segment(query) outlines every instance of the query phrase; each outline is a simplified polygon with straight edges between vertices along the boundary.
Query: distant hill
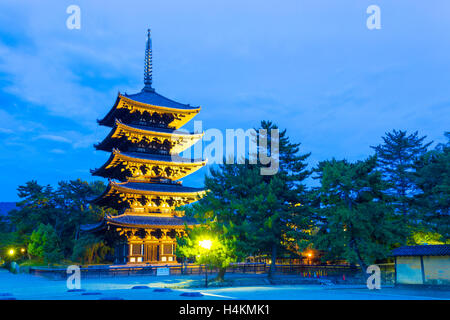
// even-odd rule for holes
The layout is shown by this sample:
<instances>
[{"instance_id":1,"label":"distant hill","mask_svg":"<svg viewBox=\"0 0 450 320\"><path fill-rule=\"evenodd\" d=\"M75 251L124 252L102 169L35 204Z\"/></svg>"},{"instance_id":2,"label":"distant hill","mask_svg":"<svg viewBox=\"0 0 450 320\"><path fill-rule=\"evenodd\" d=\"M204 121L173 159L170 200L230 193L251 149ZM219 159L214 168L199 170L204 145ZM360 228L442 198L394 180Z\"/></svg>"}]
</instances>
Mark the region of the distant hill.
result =
<instances>
[{"instance_id":1,"label":"distant hill","mask_svg":"<svg viewBox=\"0 0 450 320\"><path fill-rule=\"evenodd\" d=\"M0 216L6 216L8 212L12 210L17 208L16 206L16 202L0 202Z\"/></svg>"}]
</instances>

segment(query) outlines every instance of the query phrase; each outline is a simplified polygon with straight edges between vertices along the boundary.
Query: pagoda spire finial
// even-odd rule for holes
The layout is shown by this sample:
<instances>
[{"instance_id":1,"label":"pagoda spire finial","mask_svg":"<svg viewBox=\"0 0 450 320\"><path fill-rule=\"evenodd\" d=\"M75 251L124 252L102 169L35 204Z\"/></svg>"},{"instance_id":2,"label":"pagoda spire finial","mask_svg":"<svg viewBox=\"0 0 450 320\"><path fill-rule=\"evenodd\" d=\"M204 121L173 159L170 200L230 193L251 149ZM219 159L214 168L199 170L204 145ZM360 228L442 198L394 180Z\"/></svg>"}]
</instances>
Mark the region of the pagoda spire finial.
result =
<instances>
[{"instance_id":1,"label":"pagoda spire finial","mask_svg":"<svg viewBox=\"0 0 450 320\"><path fill-rule=\"evenodd\" d=\"M145 57L144 78L144 85L145 83L144 89L153 91L152 84L152 46L151 35L151 31L152 30L148 29L147 36L146 48L145 53Z\"/></svg>"}]
</instances>

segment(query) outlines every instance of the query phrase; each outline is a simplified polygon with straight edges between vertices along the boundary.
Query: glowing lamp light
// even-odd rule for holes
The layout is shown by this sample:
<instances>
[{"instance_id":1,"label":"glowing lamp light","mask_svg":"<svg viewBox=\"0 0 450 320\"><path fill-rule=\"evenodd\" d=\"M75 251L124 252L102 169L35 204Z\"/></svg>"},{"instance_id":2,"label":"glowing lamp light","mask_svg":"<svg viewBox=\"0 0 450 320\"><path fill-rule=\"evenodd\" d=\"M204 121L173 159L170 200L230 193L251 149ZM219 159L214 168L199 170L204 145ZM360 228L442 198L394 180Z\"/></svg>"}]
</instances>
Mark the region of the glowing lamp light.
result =
<instances>
[{"instance_id":1,"label":"glowing lamp light","mask_svg":"<svg viewBox=\"0 0 450 320\"><path fill-rule=\"evenodd\" d=\"M21 248L21 252L24 253L25 252L25 248Z\"/></svg>"},{"instance_id":2,"label":"glowing lamp light","mask_svg":"<svg viewBox=\"0 0 450 320\"><path fill-rule=\"evenodd\" d=\"M307 255L308 257L312 257L312 253L308 253Z\"/></svg>"},{"instance_id":3,"label":"glowing lamp light","mask_svg":"<svg viewBox=\"0 0 450 320\"><path fill-rule=\"evenodd\" d=\"M15 252L14 249L10 249L8 252L8 254L12 256L12 254L13 256Z\"/></svg>"},{"instance_id":4,"label":"glowing lamp light","mask_svg":"<svg viewBox=\"0 0 450 320\"><path fill-rule=\"evenodd\" d=\"M207 250L211 250L210 249L212 245L212 241L210 240L202 240L200 241L199 242L199 246Z\"/></svg>"}]
</instances>

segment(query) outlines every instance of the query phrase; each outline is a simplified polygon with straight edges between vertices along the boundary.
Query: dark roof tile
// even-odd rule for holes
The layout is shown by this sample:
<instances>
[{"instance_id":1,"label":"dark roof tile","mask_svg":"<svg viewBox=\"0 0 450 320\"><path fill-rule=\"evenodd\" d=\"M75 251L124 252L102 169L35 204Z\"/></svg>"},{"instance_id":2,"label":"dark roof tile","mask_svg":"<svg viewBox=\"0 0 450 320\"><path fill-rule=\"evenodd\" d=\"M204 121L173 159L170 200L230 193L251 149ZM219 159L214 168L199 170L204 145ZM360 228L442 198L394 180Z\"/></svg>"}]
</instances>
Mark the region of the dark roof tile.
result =
<instances>
[{"instance_id":1,"label":"dark roof tile","mask_svg":"<svg viewBox=\"0 0 450 320\"><path fill-rule=\"evenodd\" d=\"M141 92L134 94L124 94L124 96L138 102L159 106L180 109L198 109L198 107L191 106L188 104L183 104L170 99L163 96L159 94L153 90L147 90L144 88Z\"/></svg>"},{"instance_id":2,"label":"dark roof tile","mask_svg":"<svg viewBox=\"0 0 450 320\"><path fill-rule=\"evenodd\" d=\"M121 187L136 190L146 191L165 192L183 193L200 192L205 190L201 188L185 187L180 184L170 183L154 183L132 182L128 182L124 183L117 184Z\"/></svg>"},{"instance_id":3,"label":"dark roof tile","mask_svg":"<svg viewBox=\"0 0 450 320\"><path fill-rule=\"evenodd\" d=\"M108 217L106 220L111 223L121 225L146 226L184 226L185 224L190 225L198 224L194 219L190 219L186 217L159 217L155 216L135 215L121 215L123 216L112 217Z\"/></svg>"},{"instance_id":4,"label":"dark roof tile","mask_svg":"<svg viewBox=\"0 0 450 320\"><path fill-rule=\"evenodd\" d=\"M178 155L168 155L156 154L137 152L121 152L122 155L133 158L140 159L148 160L163 161L167 162L184 163L201 162L204 160L200 158L196 159L185 158L181 157Z\"/></svg>"},{"instance_id":5,"label":"dark roof tile","mask_svg":"<svg viewBox=\"0 0 450 320\"><path fill-rule=\"evenodd\" d=\"M404 246L394 249L391 254L393 256L441 256L450 255L450 245L418 245L414 246Z\"/></svg>"}]
</instances>

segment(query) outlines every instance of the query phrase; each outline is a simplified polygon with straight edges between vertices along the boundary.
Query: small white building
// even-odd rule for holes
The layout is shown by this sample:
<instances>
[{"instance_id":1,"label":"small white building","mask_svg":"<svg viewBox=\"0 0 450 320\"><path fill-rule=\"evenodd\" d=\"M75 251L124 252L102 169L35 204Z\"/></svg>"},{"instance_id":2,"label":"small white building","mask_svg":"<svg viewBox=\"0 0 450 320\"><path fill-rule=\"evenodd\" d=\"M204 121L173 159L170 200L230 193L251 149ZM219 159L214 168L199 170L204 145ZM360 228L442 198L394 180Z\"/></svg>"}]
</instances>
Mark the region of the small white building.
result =
<instances>
[{"instance_id":1,"label":"small white building","mask_svg":"<svg viewBox=\"0 0 450 320\"><path fill-rule=\"evenodd\" d=\"M450 285L450 245L420 245L416 246L404 246L393 250L392 254L395 258L396 278L396 284L405 285Z\"/></svg>"}]
</instances>

